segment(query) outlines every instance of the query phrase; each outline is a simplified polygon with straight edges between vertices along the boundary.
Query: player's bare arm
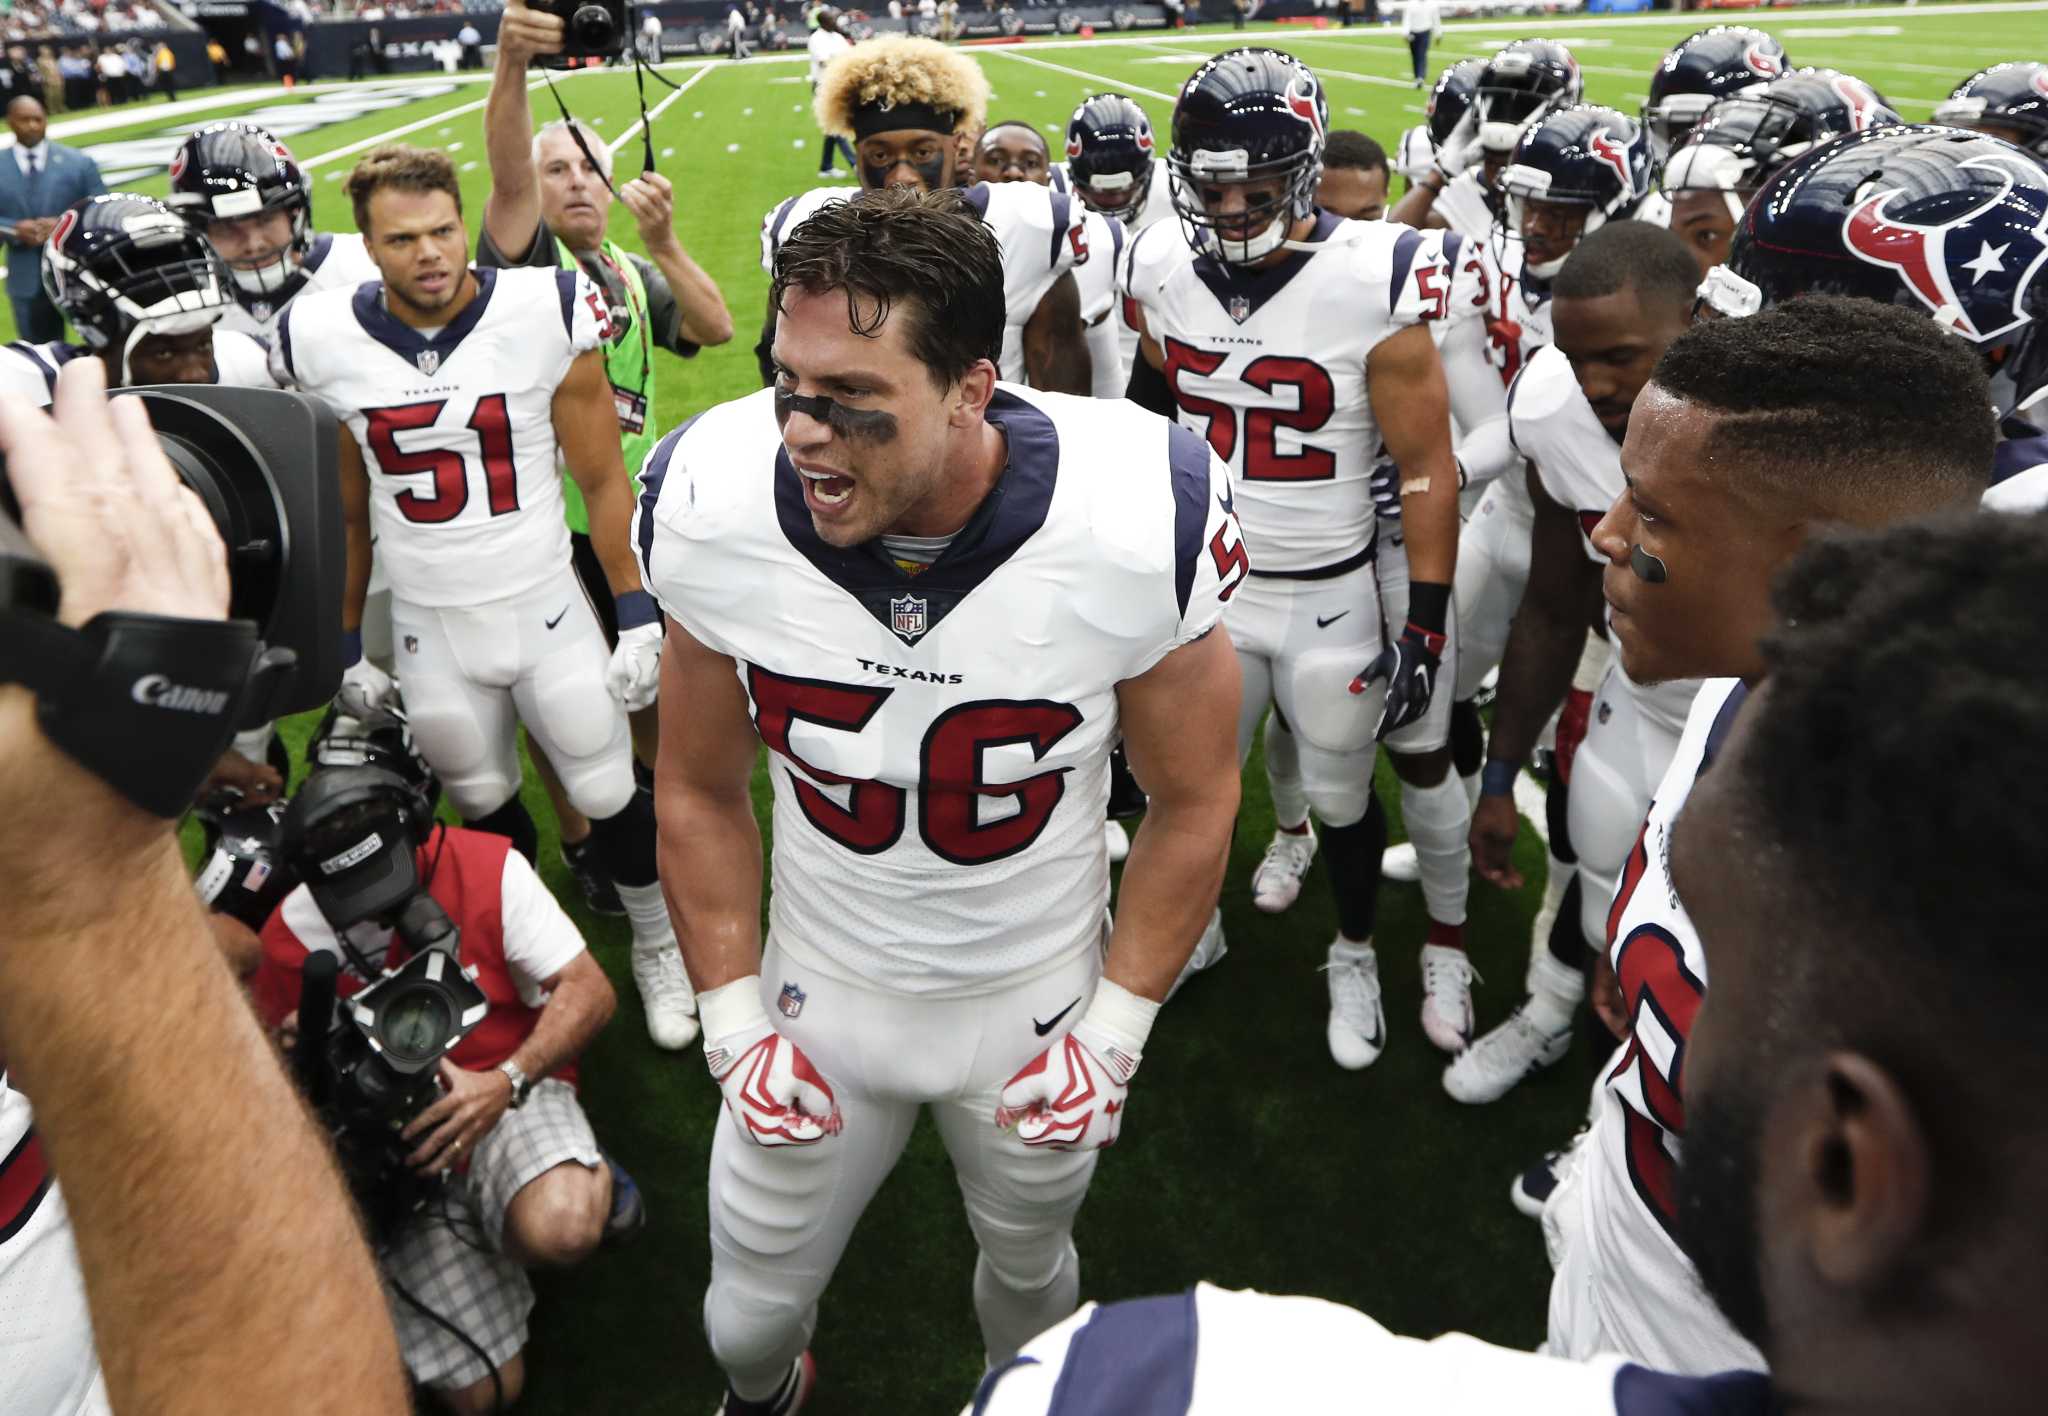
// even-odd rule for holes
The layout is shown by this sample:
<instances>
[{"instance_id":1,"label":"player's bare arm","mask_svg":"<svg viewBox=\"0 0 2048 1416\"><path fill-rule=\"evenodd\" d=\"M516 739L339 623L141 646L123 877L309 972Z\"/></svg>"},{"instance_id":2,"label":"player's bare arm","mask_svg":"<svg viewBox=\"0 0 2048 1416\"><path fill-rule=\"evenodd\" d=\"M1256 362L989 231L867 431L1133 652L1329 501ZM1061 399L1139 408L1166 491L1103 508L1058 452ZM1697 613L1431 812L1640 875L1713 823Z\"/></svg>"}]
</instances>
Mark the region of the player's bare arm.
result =
<instances>
[{"instance_id":1,"label":"player's bare arm","mask_svg":"<svg viewBox=\"0 0 2048 1416\"><path fill-rule=\"evenodd\" d=\"M499 24L495 67L485 104L484 127L491 186L484 208L484 230L508 262L524 260L541 225L541 206L532 148L534 133L525 75L534 56L561 48L563 25L561 17L528 9L522 0L510 0Z\"/></svg>"},{"instance_id":2,"label":"player's bare arm","mask_svg":"<svg viewBox=\"0 0 2048 1416\"><path fill-rule=\"evenodd\" d=\"M1407 191L1387 214L1387 221L1423 229L1445 229L1449 224L1434 209L1436 198L1440 195L1446 180L1441 172L1433 170L1414 182Z\"/></svg>"},{"instance_id":3,"label":"player's bare arm","mask_svg":"<svg viewBox=\"0 0 2048 1416\"><path fill-rule=\"evenodd\" d=\"M1067 271L1051 287L1023 328L1022 337L1027 374L1032 388L1087 396L1092 392L1092 366L1082 322L1078 286L1071 271Z\"/></svg>"},{"instance_id":4,"label":"player's bare arm","mask_svg":"<svg viewBox=\"0 0 2048 1416\"><path fill-rule=\"evenodd\" d=\"M373 554L369 479L361 450L348 426L339 429L339 487L346 542L347 568L342 608L343 633L360 633L371 575Z\"/></svg>"},{"instance_id":5,"label":"player's bare arm","mask_svg":"<svg viewBox=\"0 0 2048 1416\"><path fill-rule=\"evenodd\" d=\"M1240 689L1239 666L1227 635L1214 631L1173 651L1143 675L1117 688L1122 732L1132 770L1150 794L1150 805L1126 863L1103 977L1146 999L1163 1000L1206 927L1222 882L1231 830L1238 806L1240 777L1235 741Z\"/></svg>"},{"instance_id":6,"label":"player's bare arm","mask_svg":"<svg viewBox=\"0 0 2048 1416\"><path fill-rule=\"evenodd\" d=\"M1488 749L1489 763L1503 763L1515 770L1528 759L1546 722L1565 697L1590 624L1597 622L1602 602L1600 568L1583 553L1577 517L1547 494L1533 464L1527 474L1534 515L1529 581L1512 625L1499 672L1499 685ZM1522 882L1509 857L1519 822L1512 794L1483 793L1474 812L1471 842L1475 866L1483 878L1503 888L1518 889Z\"/></svg>"},{"instance_id":7,"label":"player's bare arm","mask_svg":"<svg viewBox=\"0 0 2048 1416\"><path fill-rule=\"evenodd\" d=\"M667 280L678 305L682 338L695 345L714 346L730 342L735 328L721 289L683 247L674 229L674 198L672 185L664 175L649 171L627 182L619 190L620 199L632 213L649 257Z\"/></svg>"},{"instance_id":8,"label":"player's bare arm","mask_svg":"<svg viewBox=\"0 0 2048 1416\"><path fill-rule=\"evenodd\" d=\"M1450 585L1455 573L1459 522L1459 482L1450 426L1448 390L1439 354L1426 324L1408 327L1378 344L1366 358L1368 395L1387 451L1399 468L1403 528L1413 583Z\"/></svg>"},{"instance_id":9,"label":"player's bare arm","mask_svg":"<svg viewBox=\"0 0 2048 1416\"><path fill-rule=\"evenodd\" d=\"M660 878L684 961L699 995L759 972L762 848L749 787L760 744L733 660L704 646L671 618L662 665L660 750L656 774L655 800L659 821Z\"/></svg>"},{"instance_id":10,"label":"player's bare arm","mask_svg":"<svg viewBox=\"0 0 2048 1416\"><path fill-rule=\"evenodd\" d=\"M567 470L583 494L588 511L593 545L614 596L641 589L639 569L631 547L632 492L620 449L617 414L601 348L579 354L556 393L552 404L555 433Z\"/></svg>"}]
</instances>

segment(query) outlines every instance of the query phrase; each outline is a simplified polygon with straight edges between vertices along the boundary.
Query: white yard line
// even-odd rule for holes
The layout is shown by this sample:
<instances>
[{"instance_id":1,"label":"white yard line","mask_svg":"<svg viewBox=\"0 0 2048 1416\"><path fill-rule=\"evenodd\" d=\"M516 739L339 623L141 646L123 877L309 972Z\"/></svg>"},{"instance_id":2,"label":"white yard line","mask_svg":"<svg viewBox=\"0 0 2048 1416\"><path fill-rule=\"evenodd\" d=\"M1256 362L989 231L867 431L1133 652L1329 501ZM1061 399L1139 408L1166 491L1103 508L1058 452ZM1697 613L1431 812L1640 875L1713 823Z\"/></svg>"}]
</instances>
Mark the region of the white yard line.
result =
<instances>
[{"instance_id":1,"label":"white yard line","mask_svg":"<svg viewBox=\"0 0 2048 1416\"><path fill-rule=\"evenodd\" d=\"M985 53L1085 80L1121 92L1148 96L1170 104L1177 101L1177 95L1136 85L1126 81L1054 63L1018 52L1022 45L990 48Z\"/></svg>"},{"instance_id":2,"label":"white yard line","mask_svg":"<svg viewBox=\"0 0 2048 1416\"><path fill-rule=\"evenodd\" d=\"M608 145L609 151L615 154L625 143L639 133L643 126L648 125L713 70L708 64L700 67L670 93L659 101L643 118L636 119L620 136Z\"/></svg>"}]
</instances>

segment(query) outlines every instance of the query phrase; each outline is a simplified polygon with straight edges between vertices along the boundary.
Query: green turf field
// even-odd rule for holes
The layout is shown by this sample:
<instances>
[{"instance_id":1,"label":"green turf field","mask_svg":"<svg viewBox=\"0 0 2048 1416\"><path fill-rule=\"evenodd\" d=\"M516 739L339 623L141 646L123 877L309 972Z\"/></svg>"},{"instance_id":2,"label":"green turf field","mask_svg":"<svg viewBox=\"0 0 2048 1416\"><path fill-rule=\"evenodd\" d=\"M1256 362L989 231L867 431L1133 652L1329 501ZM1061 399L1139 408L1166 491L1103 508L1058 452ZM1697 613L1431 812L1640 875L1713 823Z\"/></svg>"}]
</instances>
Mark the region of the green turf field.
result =
<instances>
[{"instance_id":1,"label":"green turf field","mask_svg":"<svg viewBox=\"0 0 2048 1416\"><path fill-rule=\"evenodd\" d=\"M1085 1296L1105 1299L1180 1288L1196 1279L1337 1298L1412 1334L1458 1328L1504 1343L1532 1346L1543 1334L1548 1278L1539 1231L1505 1200L1512 1173L1574 1130L1596 1061L1588 1047L1491 1108L1464 1109L1440 1091L1441 1057L1420 1034L1416 956L1425 924L1415 887L1387 887L1379 937L1391 1040L1383 1060L1362 1075L1339 1072L1324 1050L1323 951L1335 929L1319 866L1294 911L1275 919L1250 909L1245 883L1272 829L1262 774L1254 767L1223 902L1232 952L1218 970L1193 982L1160 1017L1120 1145L1105 1157L1078 1226ZM624 922L586 918L564 894L620 989L621 1013L586 1061L584 1091L601 1139L641 1181L652 1223L634 1247L540 1282L525 1409L553 1414L708 1410L721 1385L702 1338L699 1311L707 1270L705 1171L717 1096L696 1053L661 1055L646 1041L629 975ZM818 144L800 59L669 66L686 91L669 100L652 128L659 165L676 182L681 238L724 288L740 334L687 364L662 355L659 426L751 389L766 279L758 267L758 218L778 200L813 185ZM820 1309L820 1413L953 1412L970 1396L983 1361L969 1296L973 1249L943 1152L926 1126L867 1215ZM1290 49L1326 79L1333 127L1359 127L1388 144L1421 113L1398 32L1255 26L1245 37L1222 27L1164 36L979 48L995 92L990 119L1022 118L1056 134L1082 95L1112 87L1138 97L1164 132L1174 91L1198 59L1249 39ZM2003 59L2039 57L2048 4L1806 10L1756 20L1782 37L1795 63L1837 66L1875 83L1908 118L1919 119L1969 71ZM395 130L456 157L474 232L487 189L480 128L483 87L465 84L289 138L315 179L321 227L353 225L338 186L354 153ZM1636 112L1656 58L1709 17L1452 24L1434 58L1440 64L1539 32L1570 42L1586 71L1587 97ZM1513 898L1474 882L1470 932L1482 1029L1518 1002L1537 883ZM568 105L608 134L625 134L637 115L630 76L582 73L559 81ZM222 115L330 100L269 90L186 118L151 116L74 141L144 140ZM544 828L543 873L567 892L542 794L530 786L526 799ZM1525 832L1521 868L1536 882L1542 853ZM638 169L638 139L621 150L622 173ZM638 245L621 207L614 234ZM535 89L536 114L553 116L552 101ZM161 174L130 185L161 193ZM438 75L385 82L438 85Z\"/></svg>"}]
</instances>

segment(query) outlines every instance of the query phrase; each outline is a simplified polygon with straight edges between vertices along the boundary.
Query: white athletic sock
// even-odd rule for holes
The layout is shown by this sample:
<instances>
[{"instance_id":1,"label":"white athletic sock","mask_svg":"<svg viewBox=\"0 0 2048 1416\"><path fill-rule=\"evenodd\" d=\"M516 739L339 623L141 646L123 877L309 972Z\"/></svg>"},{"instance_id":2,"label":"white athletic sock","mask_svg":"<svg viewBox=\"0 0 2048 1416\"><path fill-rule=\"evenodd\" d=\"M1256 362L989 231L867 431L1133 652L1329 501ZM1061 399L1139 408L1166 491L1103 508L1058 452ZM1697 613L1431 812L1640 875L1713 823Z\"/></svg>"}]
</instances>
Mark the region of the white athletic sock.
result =
<instances>
[{"instance_id":1,"label":"white athletic sock","mask_svg":"<svg viewBox=\"0 0 2048 1416\"><path fill-rule=\"evenodd\" d=\"M1577 872L1576 863L1566 863L1546 848L1546 882L1539 909L1532 923L1530 938L1530 968L1524 985L1532 995L1537 989L1536 967L1539 960L1555 957L1549 953L1549 939L1566 895Z\"/></svg>"},{"instance_id":2,"label":"white athletic sock","mask_svg":"<svg viewBox=\"0 0 2048 1416\"><path fill-rule=\"evenodd\" d=\"M1079 1272L1078 1254L1069 1240L1055 1277L1042 1288L1025 1292L1004 1284L985 1255L978 1257L973 1280L973 1295L977 1318L983 1334L986 1357L992 1367L1008 1362L1025 1343L1071 1315L1078 1306Z\"/></svg>"},{"instance_id":3,"label":"white athletic sock","mask_svg":"<svg viewBox=\"0 0 2048 1416\"><path fill-rule=\"evenodd\" d=\"M1532 961L1530 972L1531 992L1524 1006L1525 1016L1545 1033L1554 1035L1571 1027L1585 992L1584 976L1560 962L1546 950Z\"/></svg>"},{"instance_id":4,"label":"white athletic sock","mask_svg":"<svg viewBox=\"0 0 2048 1416\"><path fill-rule=\"evenodd\" d=\"M614 882L621 902L628 916L636 948L677 947L671 922L659 883L637 886Z\"/></svg>"},{"instance_id":5,"label":"white athletic sock","mask_svg":"<svg viewBox=\"0 0 2048 1416\"><path fill-rule=\"evenodd\" d=\"M1421 887L1428 916L1433 923L1461 925L1465 922L1470 865L1471 806L1462 783L1449 773L1437 785L1424 787L1402 782L1400 811L1410 839L1416 848Z\"/></svg>"},{"instance_id":6,"label":"white athletic sock","mask_svg":"<svg viewBox=\"0 0 2048 1416\"><path fill-rule=\"evenodd\" d=\"M1309 807L1305 796L1297 739L1281 723L1277 713L1268 717L1264 734L1264 755L1276 825L1297 828L1308 820Z\"/></svg>"}]
</instances>

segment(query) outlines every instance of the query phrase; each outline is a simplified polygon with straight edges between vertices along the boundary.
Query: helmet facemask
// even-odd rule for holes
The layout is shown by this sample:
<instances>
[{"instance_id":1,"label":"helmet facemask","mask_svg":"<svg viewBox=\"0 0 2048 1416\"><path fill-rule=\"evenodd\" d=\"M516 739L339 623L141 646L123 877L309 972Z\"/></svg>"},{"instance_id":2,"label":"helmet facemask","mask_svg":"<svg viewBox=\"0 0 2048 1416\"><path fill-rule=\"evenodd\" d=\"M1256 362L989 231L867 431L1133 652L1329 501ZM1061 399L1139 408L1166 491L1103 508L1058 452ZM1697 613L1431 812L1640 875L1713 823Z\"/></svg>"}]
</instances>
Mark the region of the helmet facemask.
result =
<instances>
[{"instance_id":1,"label":"helmet facemask","mask_svg":"<svg viewBox=\"0 0 2048 1416\"><path fill-rule=\"evenodd\" d=\"M1168 162L1174 204L1191 245L1230 266L1256 264L1283 246L1294 223L1315 213L1315 192L1323 169L1319 153L1298 154L1276 161L1251 165L1243 150L1222 152L1198 149L1184 162L1177 155ZM1279 190L1248 202L1244 213L1211 214L1202 192L1228 187L1277 182ZM1246 233L1241 237L1223 235L1224 228Z\"/></svg>"}]
</instances>

